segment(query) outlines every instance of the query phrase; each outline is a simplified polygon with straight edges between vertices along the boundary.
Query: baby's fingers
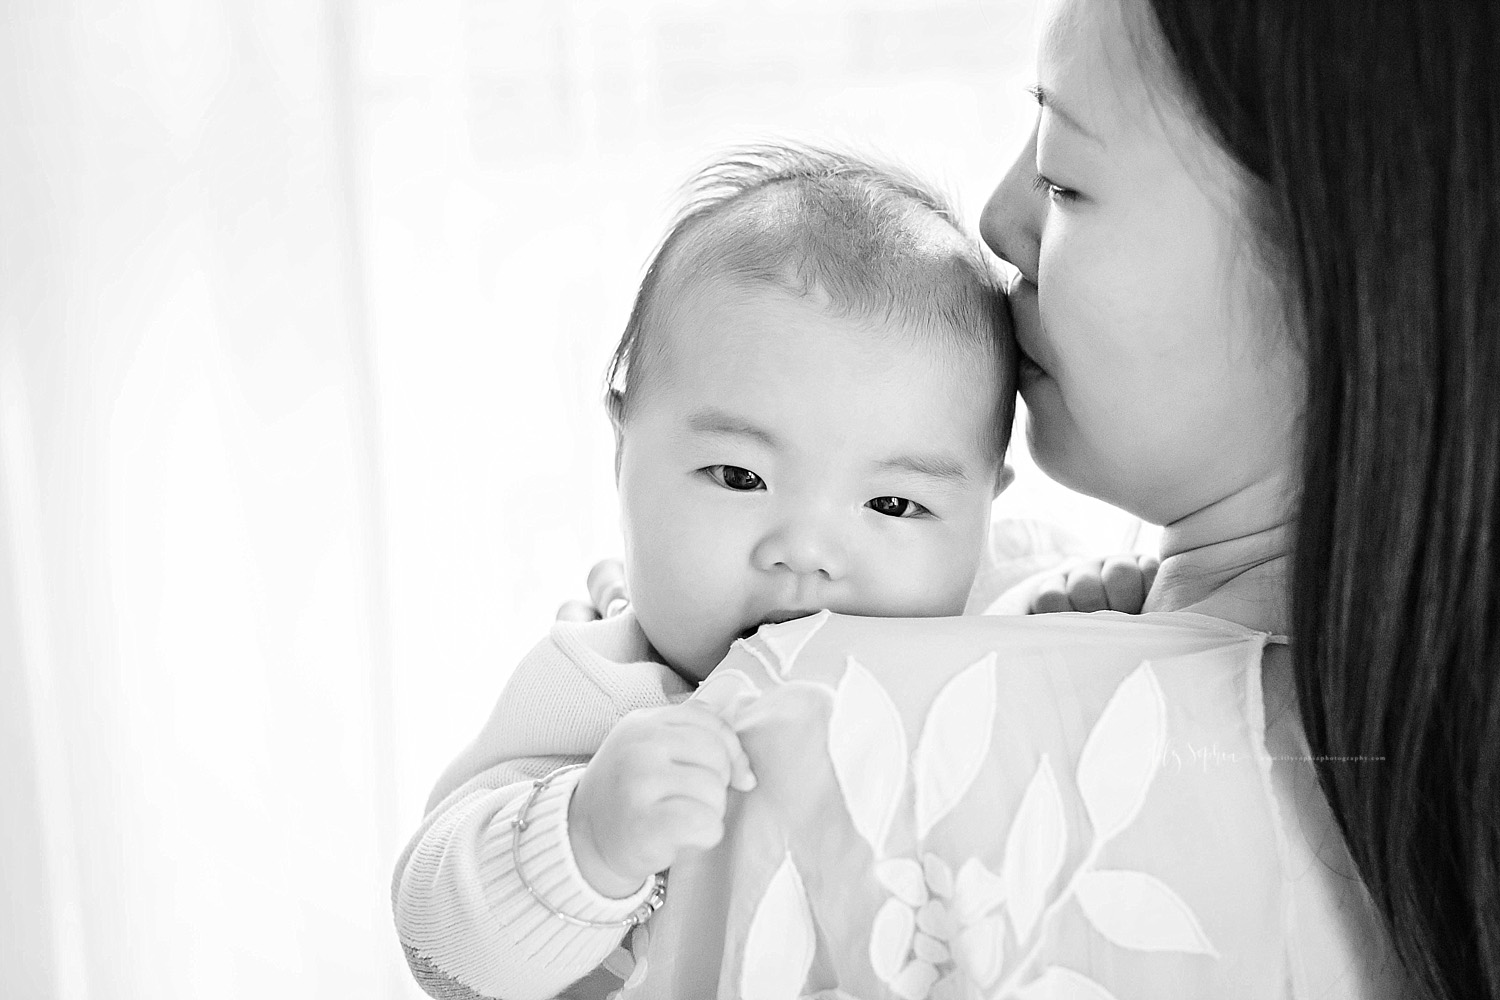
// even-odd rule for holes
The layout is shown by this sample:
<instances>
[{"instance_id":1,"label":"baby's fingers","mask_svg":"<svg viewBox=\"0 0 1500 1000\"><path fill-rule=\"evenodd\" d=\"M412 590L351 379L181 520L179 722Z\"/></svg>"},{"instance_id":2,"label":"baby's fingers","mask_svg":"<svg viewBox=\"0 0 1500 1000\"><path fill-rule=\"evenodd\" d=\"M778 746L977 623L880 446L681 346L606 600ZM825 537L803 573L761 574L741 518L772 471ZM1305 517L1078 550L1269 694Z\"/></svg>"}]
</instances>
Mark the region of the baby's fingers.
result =
<instances>
[{"instance_id":1,"label":"baby's fingers","mask_svg":"<svg viewBox=\"0 0 1500 1000\"><path fill-rule=\"evenodd\" d=\"M1065 574L1059 573L1049 577L1039 584L1032 599L1030 614L1043 614L1072 611L1068 600L1067 581Z\"/></svg>"},{"instance_id":2,"label":"baby's fingers","mask_svg":"<svg viewBox=\"0 0 1500 1000\"><path fill-rule=\"evenodd\" d=\"M1070 610L1081 612L1094 612L1110 608L1102 578L1101 563L1092 561L1069 572L1067 583L1067 600Z\"/></svg>"},{"instance_id":3,"label":"baby's fingers","mask_svg":"<svg viewBox=\"0 0 1500 1000\"><path fill-rule=\"evenodd\" d=\"M1147 554L1136 557L1141 570L1143 588L1146 594L1150 592L1160 566L1160 557L1154 554Z\"/></svg>"},{"instance_id":4,"label":"baby's fingers","mask_svg":"<svg viewBox=\"0 0 1500 1000\"><path fill-rule=\"evenodd\" d=\"M1113 556L1106 560L1100 574L1108 608L1113 610L1133 614L1138 613L1144 601L1146 586L1141 566L1135 556L1126 554Z\"/></svg>"},{"instance_id":5,"label":"baby's fingers","mask_svg":"<svg viewBox=\"0 0 1500 1000\"><path fill-rule=\"evenodd\" d=\"M696 702L690 701L683 703L675 720L679 725L696 731L709 741L710 747L700 747L700 753L707 754L712 750L712 758L727 766L727 783L736 790L747 792L756 787L756 780L751 770L749 760L737 735L729 724L705 706Z\"/></svg>"},{"instance_id":6,"label":"baby's fingers","mask_svg":"<svg viewBox=\"0 0 1500 1000\"><path fill-rule=\"evenodd\" d=\"M618 559L608 559L598 562L589 572L587 582L590 598L599 616L610 617L622 611L629 603L623 562Z\"/></svg>"},{"instance_id":7,"label":"baby's fingers","mask_svg":"<svg viewBox=\"0 0 1500 1000\"><path fill-rule=\"evenodd\" d=\"M599 616L594 607L588 602L574 599L566 602L560 606L556 614L556 620L564 622L587 622L596 620Z\"/></svg>"}]
</instances>

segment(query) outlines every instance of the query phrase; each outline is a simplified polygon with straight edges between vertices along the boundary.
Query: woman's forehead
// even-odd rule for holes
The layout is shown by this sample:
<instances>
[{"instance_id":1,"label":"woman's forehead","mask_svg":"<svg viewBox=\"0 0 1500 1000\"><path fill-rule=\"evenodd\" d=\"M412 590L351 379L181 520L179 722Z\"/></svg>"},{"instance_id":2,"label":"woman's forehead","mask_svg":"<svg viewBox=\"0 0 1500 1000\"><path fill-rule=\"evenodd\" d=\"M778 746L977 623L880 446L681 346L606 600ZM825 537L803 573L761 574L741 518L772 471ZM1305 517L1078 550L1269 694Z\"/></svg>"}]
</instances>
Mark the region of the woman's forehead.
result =
<instances>
[{"instance_id":1,"label":"woman's forehead","mask_svg":"<svg viewBox=\"0 0 1500 1000\"><path fill-rule=\"evenodd\" d=\"M1038 59L1039 81L1043 102L1063 121L1108 148L1139 139L1144 134L1161 135L1173 121L1184 116L1165 65L1161 63L1154 24L1147 0L1050 0L1046 3Z\"/></svg>"},{"instance_id":2,"label":"woman's forehead","mask_svg":"<svg viewBox=\"0 0 1500 1000\"><path fill-rule=\"evenodd\" d=\"M1040 97L1049 109L1047 126L1081 132L1123 172L1145 178L1185 170L1197 185L1220 199L1227 193L1233 206L1242 198L1241 173L1210 132L1178 79L1148 0L1049 0L1038 60Z\"/></svg>"}]
</instances>

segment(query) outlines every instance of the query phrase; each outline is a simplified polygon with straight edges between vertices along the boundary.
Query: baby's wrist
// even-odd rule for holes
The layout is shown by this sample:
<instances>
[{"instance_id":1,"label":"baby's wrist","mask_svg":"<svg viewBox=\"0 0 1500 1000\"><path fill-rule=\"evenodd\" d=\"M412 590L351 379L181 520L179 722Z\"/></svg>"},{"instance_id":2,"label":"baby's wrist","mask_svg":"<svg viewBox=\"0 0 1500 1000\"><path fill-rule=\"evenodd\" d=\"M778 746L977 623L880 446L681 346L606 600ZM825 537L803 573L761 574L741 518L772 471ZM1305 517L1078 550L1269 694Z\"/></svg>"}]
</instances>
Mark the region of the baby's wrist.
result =
<instances>
[{"instance_id":1,"label":"baby's wrist","mask_svg":"<svg viewBox=\"0 0 1500 1000\"><path fill-rule=\"evenodd\" d=\"M645 873L637 877L621 873L606 861L596 836L592 818L584 807L579 806L578 790L575 786L568 808L568 831L569 845L580 874L593 890L603 896L614 899L622 899L639 892L653 873Z\"/></svg>"}]
</instances>

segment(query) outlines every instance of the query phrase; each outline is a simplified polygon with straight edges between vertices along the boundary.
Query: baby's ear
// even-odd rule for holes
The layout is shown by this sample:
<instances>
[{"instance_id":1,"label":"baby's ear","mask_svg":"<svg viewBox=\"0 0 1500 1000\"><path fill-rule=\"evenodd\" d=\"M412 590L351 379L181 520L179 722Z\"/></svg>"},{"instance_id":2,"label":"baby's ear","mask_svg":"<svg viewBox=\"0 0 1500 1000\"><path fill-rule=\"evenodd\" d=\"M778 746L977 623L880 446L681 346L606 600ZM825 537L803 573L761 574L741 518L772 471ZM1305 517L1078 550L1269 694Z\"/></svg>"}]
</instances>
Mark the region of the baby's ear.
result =
<instances>
[{"instance_id":1,"label":"baby's ear","mask_svg":"<svg viewBox=\"0 0 1500 1000\"><path fill-rule=\"evenodd\" d=\"M1013 468L1003 463L996 476L994 497L997 497L1014 482L1015 474Z\"/></svg>"}]
</instances>

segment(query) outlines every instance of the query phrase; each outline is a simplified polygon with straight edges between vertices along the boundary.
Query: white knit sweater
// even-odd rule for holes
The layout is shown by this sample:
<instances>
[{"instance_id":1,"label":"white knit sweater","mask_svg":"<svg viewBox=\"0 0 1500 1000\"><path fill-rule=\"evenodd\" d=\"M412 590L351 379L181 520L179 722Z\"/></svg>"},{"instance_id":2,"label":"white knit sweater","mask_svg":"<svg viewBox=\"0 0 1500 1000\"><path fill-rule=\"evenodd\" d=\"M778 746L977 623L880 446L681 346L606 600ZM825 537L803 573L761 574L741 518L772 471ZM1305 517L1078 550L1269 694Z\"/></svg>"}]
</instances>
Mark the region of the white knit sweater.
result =
<instances>
[{"instance_id":1,"label":"white knit sweater","mask_svg":"<svg viewBox=\"0 0 1500 1000\"><path fill-rule=\"evenodd\" d=\"M464 1000L477 997L530 1000L552 997L597 967L620 945L624 930L585 928L558 919L528 893L517 874L512 821L532 789L531 780L566 764L588 760L621 717L633 710L685 700L692 688L667 667L649 660L649 645L631 613L592 623L558 623L519 665L484 729L440 780L429 803L429 814L399 862L393 892L397 929L414 975L431 996ZM567 825L568 802L582 770L568 773L547 786L530 809L520 840L520 863L527 878L556 910L592 921L622 921L650 895L649 883L631 897L616 900L596 893L582 877L571 853Z\"/></svg>"}]
</instances>

